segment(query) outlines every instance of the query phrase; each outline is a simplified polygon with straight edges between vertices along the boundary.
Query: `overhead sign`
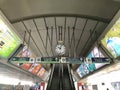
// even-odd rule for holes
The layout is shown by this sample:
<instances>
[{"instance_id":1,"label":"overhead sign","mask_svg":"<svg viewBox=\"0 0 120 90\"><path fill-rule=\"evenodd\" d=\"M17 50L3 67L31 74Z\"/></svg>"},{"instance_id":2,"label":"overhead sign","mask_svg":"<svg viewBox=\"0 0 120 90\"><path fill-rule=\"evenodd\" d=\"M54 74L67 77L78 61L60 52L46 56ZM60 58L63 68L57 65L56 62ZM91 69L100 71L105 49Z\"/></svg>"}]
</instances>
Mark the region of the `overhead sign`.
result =
<instances>
[{"instance_id":1,"label":"overhead sign","mask_svg":"<svg viewBox=\"0 0 120 90\"><path fill-rule=\"evenodd\" d=\"M25 57L13 57L13 59L12 57L10 61L12 62L23 63L60 63L59 59L54 57L39 57L35 58Z\"/></svg>"},{"instance_id":2,"label":"overhead sign","mask_svg":"<svg viewBox=\"0 0 120 90\"><path fill-rule=\"evenodd\" d=\"M80 64L85 61L84 60L83 58L75 58L70 57L66 58L66 63L79 64Z\"/></svg>"},{"instance_id":3,"label":"overhead sign","mask_svg":"<svg viewBox=\"0 0 120 90\"><path fill-rule=\"evenodd\" d=\"M55 57L39 57L35 58L23 57L13 57L11 60L11 62L24 63L47 63L45 64L54 63L61 63L76 64L80 64L85 62L88 63L86 62L99 63L110 63L110 59L108 58L93 58L89 59L83 58L77 58L63 57L59 58Z\"/></svg>"},{"instance_id":4,"label":"overhead sign","mask_svg":"<svg viewBox=\"0 0 120 90\"><path fill-rule=\"evenodd\" d=\"M41 63L60 63L60 62L59 58L55 57L42 57L41 59Z\"/></svg>"},{"instance_id":5,"label":"overhead sign","mask_svg":"<svg viewBox=\"0 0 120 90\"><path fill-rule=\"evenodd\" d=\"M99 58L95 57L97 58L91 58L93 63L110 63L111 60L108 58Z\"/></svg>"},{"instance_id":6,"label":"overhead sign","mask_svg":"<svg viewBox=\"0 0 120 90\"><path fill-rule=\"evenodd\" d=\"M11 60L11 62L15 62L22 63L30 63L30 58L28 57L13 57Z\"/></svg>"}]
</instances>

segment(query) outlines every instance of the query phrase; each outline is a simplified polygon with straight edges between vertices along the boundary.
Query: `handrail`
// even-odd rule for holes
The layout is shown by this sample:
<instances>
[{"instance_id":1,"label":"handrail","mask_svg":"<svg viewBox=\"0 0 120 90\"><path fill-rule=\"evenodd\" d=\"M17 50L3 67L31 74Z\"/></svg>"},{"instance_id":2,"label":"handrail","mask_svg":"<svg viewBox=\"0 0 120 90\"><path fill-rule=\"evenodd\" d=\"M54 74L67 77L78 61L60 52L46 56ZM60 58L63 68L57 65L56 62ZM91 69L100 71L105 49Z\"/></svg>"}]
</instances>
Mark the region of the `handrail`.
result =
<instances>
[{"instance_id":1,"label":"handrail","mask_svg":"<svg viewBox=\"0 0 120 90\"><path fill-rule=\"evenodd\" d=\"M60 81L61 75L61 65L59 63L59 90L61 90L61 79Z\"/></svg>"},{"instance_id":2,"label":"handrail","mask_svg":"<svg viewBox=\"0 0 120 90\"><path fill-rule=\"evenodd\" d=\"M55 69L55 64L53 64L51 71L51 72L48 82L47 89L45 90L49 90L50 86L51 86L51 82L53 77L54 67Z\"/></svg>"},{"instance_id":3,"label":"handrail","mask_svg":"<svg viewBox=\"0 0 120 90\"><path fill-rule=\"evenodd\" d=\"M62 80L61 78L62 87L62 90L63 90L63 64L60 65L62 65L61 76Z\"/></svg>"},{"instance_id":4,"label":"handrail","mask_svg":"<svg viewBox=\"0 0 120 90\"><path fill-rule=\"evenodd\" d=\"M60 64L60 90L63 90L63 64Z\"/></svg>"},{"instance_id":5,"label":"handrail","mask_svg":"<svg viewBox=\"0 0 120 90\"><path fill-rule=\"evenodd\" d=\"M68 65L67 63L69 75L70 79L70 83L72 87L72 90L75 90L74 82L72 76L70 69L69 63Z\"/></svg>"}]
</instances>

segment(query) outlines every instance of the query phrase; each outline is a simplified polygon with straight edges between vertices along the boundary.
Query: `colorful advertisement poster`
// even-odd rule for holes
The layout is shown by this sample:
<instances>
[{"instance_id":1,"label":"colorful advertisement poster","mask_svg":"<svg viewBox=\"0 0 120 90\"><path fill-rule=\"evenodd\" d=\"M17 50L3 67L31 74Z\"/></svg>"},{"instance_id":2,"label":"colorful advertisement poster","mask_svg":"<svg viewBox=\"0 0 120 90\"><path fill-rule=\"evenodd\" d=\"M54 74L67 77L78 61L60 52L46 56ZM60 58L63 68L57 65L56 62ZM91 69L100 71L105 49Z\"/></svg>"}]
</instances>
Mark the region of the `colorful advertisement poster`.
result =
<instances>
[{"instance_id":1,"label":"colorful advertisement poster","mask_svg":"<svg viewBox=\"0 0 120 90\"><path fill-rule=\"evenodd\" d=\"M31 53L30 49L29 51L27 46L25 46L22 50L17 56L18 57L36 57Z\"/></svg>"},{"instance_id":2,"label":"colorful advertisement poster","mask_svg":"<svg viewBox=\"0 0 120 90\"><path fill-rule=\"evenodd\" d=\"M92 51L88 54L87 58L98 57L105 57L99 49L95 46ZM107 64L101 63L94 63L96 68L97 69Z\"/></svg>"},{"instance_id":3,"label":"colorful advertisement poster","mask_svg":"<svg viewBox=\"0 0 120 90\"><path fill-rule=\"evenodd\" d=\"M104 57L104 56L100 50L96 47L94 47L92 51L88 54L87 58L84 58L83 62L84 61L82 64L81 63L77 70L77 74L78 73L80 77L82 77L90 73L91 72L92 72L101 67L107 64L103 63L93 63L91 58L94 57Z\"/></svg>"},{"instance_id":4,"label":"colorful advertisement poster","mask_svg":"<svg viewBox=\"0 0 120 90\"><path fill-rule=\"evenodd\" d=\"M0 17L0 56L1 58L5 58L5 59L9 58L10 55L17 49L20 44L20 39L17 37L18 36L14 34L3 21Z\"/></svg>"},{"instance_id":5,"label":"colorful advertisement poster","mask_svg":"<svg viewBox=\"0 0 120 90\"><path fill-rule=\"evenodd\" d=\"M37 77L38 75L41 79L44 74L46 70L42 67L38 73L37 72Z\"/></svg>"},{"instance_id":6,"label":"colorful advertisement poster","mask_svg":"<svg viewBox=\"0 0 120 90\"><path fill-rule=\"evenodd\" d=\"M30 57L30 58L35 56L31 53L30 49L29 51L26 45L19 53L17 56L18 57ZM22 63L13 63L15 64L26 70L29 70L32 65L31 63L24 63L26 64Z\"/></svg>"},{"instance_id":7,"label":"colorful advertisement poster","mask_svg":"<svg viewBox=\"0 0 120 90\"><path fill-rule=\"evenodd\" d=\"M112 54L114 58L116 58L120 56L120 18L119 18L110 30L109 30L101 41L101 42L106 49Z\"/></svg>"},{"instance_id":8,"label":"colorful advertisement poster","mask_svg":"<svg viewBox=\"0 0 120 90\"><path fill-rule=\"evenodd\" d=\"M41 66L41 64L32 64L31 68L29 70L30 72L36 75L39 70L40 70Z\"/></svg>"},{"instance_id":9,"label":"colorful advertisement poster","mask_svg":"<svg viewBox=\"0 0 120 90\"><path fill-rule=\"evenodd\" d=\"M104 57L104 56L101 52L97 47L94 47L92 51L91 51L87 57L87 58L96 57Z\"/></svg>"},{"instance_id":10,"label":"colorful advertisement poster","mask_svg":"<svg viewBox=\"0 0 120 90\"><path fill-rule=\"evenodd\" d=\"M31 57L29 58L36 57L31 53L30 49L29 51L26 45L17 56L18 57ZM26 70L29 70L32 65L33 64L28 63L24 63L26 64L22 63L17 65L21 66L20 67Z\"/></svg>"},{"instance_id":11,"label":"colorful advertisement poster","mask_svg":"<svg viewBox=\"0 0 120 90\"><path fill-rule=\"evenodd\" d=\"M30 72L35 75L39 76L41 78L45 72L45 70L42 66L41 64L33 63L34 64L30 63L13 63L16 65L24 69L25 70L29 71ZM18 53L17 57L22 57L20 58L24 57L28 57L32 58L36 56L32 53L31 53L30 49L29 51L26 45L23 49L23 51L22 49L20 53L19 51L19 55Z\"/></svg>"},{"instance_id":12,"label":"colorful advertisement poster","mask_svg":"<svg viewBox=\"0 0 120 90\"><path fill-rule=\"evenodd\" d=\"M92 71L96 70L95 64L91 62L93 61L90 59L86 59L88 58L84 59L84 62L78 67L77 72L78 73L80 77L82 77L90 73L90 72L94 72Z\"/></svg>"},{"instance_id":13,"label":"colorful advertisement poster","mask_svg":"<svg viewBox=\"0 0 120 90\"><path fill-rule=\"evenodd\" d=\"M30 70L28 69L33 65L31 64L22 64L21 67L22 68L26 70Z\"/></svg>"}]
</instances>

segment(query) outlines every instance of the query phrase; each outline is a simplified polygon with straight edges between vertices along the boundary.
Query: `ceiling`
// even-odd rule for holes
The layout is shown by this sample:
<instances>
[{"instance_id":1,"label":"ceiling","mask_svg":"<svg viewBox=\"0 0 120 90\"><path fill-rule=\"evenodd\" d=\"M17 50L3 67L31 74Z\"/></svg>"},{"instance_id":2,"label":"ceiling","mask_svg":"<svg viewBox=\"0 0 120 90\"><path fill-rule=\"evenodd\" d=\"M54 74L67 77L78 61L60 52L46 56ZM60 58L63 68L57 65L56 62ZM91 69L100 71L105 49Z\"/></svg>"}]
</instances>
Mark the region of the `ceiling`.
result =
<instances>
[{"instance_id":1,"label":"ceiling","mask_svg":"<svg viewBox=\"0 0 120 90\"><path fill-rule=\"evenodd\" d=\"M120 2L119 2L112 0L94 0L90 1L86 0L62 0L58 1L54 0L33 0L35 1L31 0L10 0L12 1L6 0L0 0L0 7L1 9L10 21L15 21L22 18L25 18L38 16L52 14L75 14L79 15L88 16L98 17L110 20L114 15L119 8L120 6Z\"/></svg>"},{"instance_id":2,"label":"ceiling","mask_svg":"<svg viewBox=\"0 0 120 90\"><path fill-rule=\"evenodd\" d=\"M60 36L63 42L64 40L64 44L66 48L66 52L64 56L75 57L85 56L97 39L104 30L118 10L119 10L120 6L120 2L115 1L111 0L94 0L90 1L86 0L62 0L58 1L54 0L48 1L50 0L20 0L18 1L14 0L8 1L10 0L0 0L0 8L5 15L11 23L15 28L15 32L19 35L22 40L26 42L31 49L35 54L36 56L43 57L48 57L57 56L56 51L55 53L55 48L60 38L59 38Z\"/></svg>"},{"instance_id":3,"label":"ceiling","mask_svg":"<svg viewBox=\"0 0 120 90\"><path fill-rule=\"evenodd\" d=\"M99 37L105 29L119 9L120 9L120 2L117 0L58 0L7 0L0 0L0 9L14 27L17 35L20 36L21 40L25 41L25 42L34 54L38 57L50 57L57 56L56 51L55 53L55 48L60 38L64 41L64 44L66 48L66 52L64 56L75 57L86 56L86 55ZM4 71L6 70L6 67L2 66L3 67L0 71L4 73L8 74L11 69L7 72L3 72ZM10 76L11 75L16 74L11 72Z\"/></svg>"},{"instance_id":4,"label":"ceiling","mask_svg":"<svg viewBox=\"0 0 120 90\"><path fill-rule=\"evenodd\" d=\"M61 38L64 42L65 48L66 46L66 51L65 56L74 57L84 56L86 52L85 51L89 49L91 47L91 43L94 43L101 33L105 28L107 24L107 23L97 20L88 19L84 18L76 17L67 17L61 16L55 17L49 17L33 18L29 20L24 20L13 24L13 25L17 30L21 37L24 38L25 32L26 30L26 35L24 40L31 45L29 45L34 51L36 56L47 57L57 56L56 51L55 53L55 48L57 44L60 39ZM30 35L30 38L29 37ZM30 43L29 41L30 40Z\"/></svg>"}]
</instances>

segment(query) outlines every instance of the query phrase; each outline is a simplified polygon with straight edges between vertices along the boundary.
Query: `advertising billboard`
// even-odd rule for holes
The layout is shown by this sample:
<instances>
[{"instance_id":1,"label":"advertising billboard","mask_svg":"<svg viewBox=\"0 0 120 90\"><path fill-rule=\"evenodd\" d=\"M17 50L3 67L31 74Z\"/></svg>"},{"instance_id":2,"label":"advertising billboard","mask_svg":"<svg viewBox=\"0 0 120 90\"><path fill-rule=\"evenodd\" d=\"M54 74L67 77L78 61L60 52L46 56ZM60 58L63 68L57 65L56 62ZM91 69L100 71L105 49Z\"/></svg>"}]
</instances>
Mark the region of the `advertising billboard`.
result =
<instances>
[{"instance_id":1,"label":"advertising billboard","mask_svg":"<svg viewBox=\"0 0 120 90\"><path fill-rule=\"evenodd\" d=\"M30 49L29 51L26 45L18 54L17 57L30 57L31 58L36 56L32 53L31 53ZM22 68L26 70L29 70L32 65L31 63L13 63L15 64Z\"/></svg>"},{"instance_id":2,"label":"advertising billboard","mask_svg":"<svg viewBox=\"0 0 120 90\"><path fill-rule=\"evenodd\" d=\"M82 77L86 75L95 70L96 70L96 67L94 63L93 64L91 59L84 58L84 62L80 64L80 65L77 70L77 74L78 73L80 77Z\"/></svg>"},{"instance_id":3,"label":"advertising billboard","mask_svg":"<svg viewBox=\"0 0 120 90\"><path fill-rule=\"evenodd\" d=\"M21 64L20 67L26 70L30 70L28 69L33 65L31 64L27 63L25 64Z\"/></svg>"},{"instance_id":4,"label":"advertising billboard","mask_svg":"<svg viewBox=\"0 0 120 90\"><path fill-rule=\"evenodd\" d=\"M104 56L99 49L95 46L92 51L88 54L87 58L96 57L104 57Z\"/></svg>"},{"instance_id":5,"label":"advertising billboard","mask_svg":"<svg viewBox=\"0 0 120 90\"><path fill-rule=\"evenodd\" d=\"M41 68L41 64L32 64L31 68L29 70L30 72L36 75L40 69Z\"/></svg>"},{"instance_id":6,"label":"advertising billboard","mask_svg":"<svg viewBox=\"0 0 120 90\"><path fill-rule=\"evenodd\" d=\"M38 75L41 79L44 74L46 70L42 67L41 68L37 74L37 77Z\"/></svg>"},{"instance_id":7,"label":"advertising billboard","mask_svg":"<svg viewBox=\"0 0 120 90\"><path fill-rule=\"evenodd\" d=\"M110 54L115 58L119 57L120 55L120 18L119 18L112 27L106 34L101 41L102 45L110 52L108 53L112 53Z\"/></svg>"},{"instance_id":8,"label":"advertising billboard","mask_svg":"<svg viewBox=\"0 0 120 90\"><path fill-rule=\"evenodd\" d=\"M12 32L11 28L8 27L0 15L0 58L8 59L12 53L14 53L17 48L18 48L21 43L20 40L16 34Z\"/></svg>"},{"instance_id":9,"label":"advertising billboard","mask_svg":"<svg viewBox=\"0 0 120 90\"><path fill-rule=\"evenodd\" d=\"M34 63L14 63L13 61L14 64L24 69L25 70L29 71L30 72L35 75L39 76L41 79L43 75L46 70L45 71L44 67L42 67L42 64ZM23 58L21 57L25 58L24 57L28 58L26 57L30 58L34 58L36 56L29 50L28 49L26 45L18 54L17 57ZM28 62L29 62L29 61L28 60Z\"/></svg>"},{"instance_id":10,"label":"advertising billboard","mask_svg":"<svg viewBox=\"0 0 120 90\"><path fill-rule=\"evenodd\" d=\"M99 57L103 58L104 56L100 50L95 46L92 51L88 54L87 58L84 58L83 62L84 60L84 62L80 64L80 65L77 70L77 74L78 73L80 77L82 77L90 73L91 72L92 72L101 67L107 64L103 63L93 63L91 58L95 57Z\"/></svg>"}]
</instances>

